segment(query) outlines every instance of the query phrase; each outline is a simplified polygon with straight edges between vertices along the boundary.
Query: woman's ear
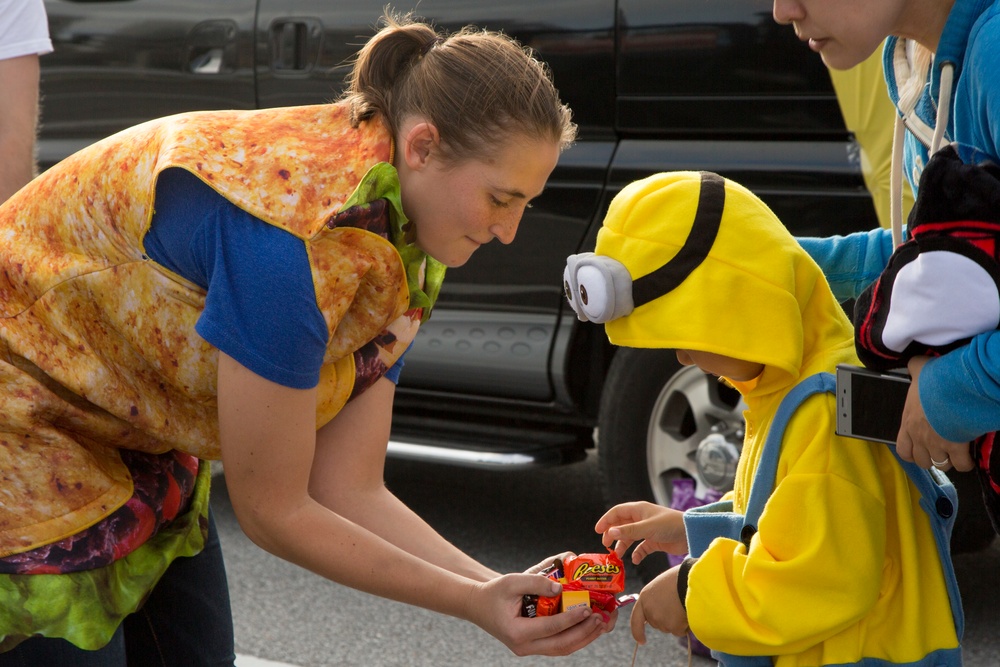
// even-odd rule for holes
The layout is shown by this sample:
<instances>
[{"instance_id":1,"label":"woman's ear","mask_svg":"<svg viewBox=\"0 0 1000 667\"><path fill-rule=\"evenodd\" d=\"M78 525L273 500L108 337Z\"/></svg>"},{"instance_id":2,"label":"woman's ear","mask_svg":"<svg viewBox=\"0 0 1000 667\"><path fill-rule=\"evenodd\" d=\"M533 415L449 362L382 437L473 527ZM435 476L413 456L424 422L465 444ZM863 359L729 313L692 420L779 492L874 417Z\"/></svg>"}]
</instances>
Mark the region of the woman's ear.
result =
<instances>
[{"instance_id":1,"label":"woman's ear","mask_svg":"<svg viewBox=\"0 0 1000 667\"><path fill-rule=\"evenodd\" d=\"M404 129L401 144L403 160L411 170L418 170L427 166L431 156L441 143L439 133L435 125L425 120L421 120Z\"/></svg>"}]
</instances>

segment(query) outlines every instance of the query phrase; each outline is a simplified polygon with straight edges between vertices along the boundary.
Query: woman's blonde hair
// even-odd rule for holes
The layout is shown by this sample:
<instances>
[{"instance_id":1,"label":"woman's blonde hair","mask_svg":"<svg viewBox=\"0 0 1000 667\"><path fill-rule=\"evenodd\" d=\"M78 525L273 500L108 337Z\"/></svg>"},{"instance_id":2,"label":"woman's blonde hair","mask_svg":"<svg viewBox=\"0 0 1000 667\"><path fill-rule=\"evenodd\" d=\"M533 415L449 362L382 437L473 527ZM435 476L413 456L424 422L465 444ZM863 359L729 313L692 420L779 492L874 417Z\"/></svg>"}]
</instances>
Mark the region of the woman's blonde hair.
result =
<instances>
[{"instance_id":1,"label":"woman's blonde hair","mask_svg":"<svg viewBox=\"0 0 1000 667\"><path fill-rule=\"evenodd\" d=\"M455 162L488 155L515 134L557 142L563 149L575 140L576 132L569 108L561 102L547 66L534 57L533 52L506 35L469 26L449 35L441 35L430 25L414 20L411 14L397 15L387 9L382 19L385 25L365 45L356 56L343 98L351 107L354 124L379 116L395 136L405 118L411 115L423 116L436 126L440 134L444 159Z\"/></svg>"}]
</instances>

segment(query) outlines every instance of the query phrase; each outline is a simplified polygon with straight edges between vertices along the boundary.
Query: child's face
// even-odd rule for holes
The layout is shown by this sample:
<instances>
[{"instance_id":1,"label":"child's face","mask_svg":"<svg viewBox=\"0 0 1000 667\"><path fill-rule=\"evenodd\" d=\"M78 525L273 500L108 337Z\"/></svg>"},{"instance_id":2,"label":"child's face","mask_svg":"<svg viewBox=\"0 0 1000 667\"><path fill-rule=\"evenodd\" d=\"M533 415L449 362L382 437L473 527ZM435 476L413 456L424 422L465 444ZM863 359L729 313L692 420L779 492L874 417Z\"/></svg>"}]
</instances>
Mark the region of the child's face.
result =
<instances>
[{"instance_id":1,"label":"child's face","mask_svg":"<svg viewBox=\"0 0 1000 667\"><path fill-rule=\"evenodd\" d=\"M903 23L910 20L915 12L909 8L911 0L808 0L773 0L773 17L780 24L792 24L799 39L808 43L810 49L820 54L825 64L835 69L848 69L862 62L877 49L885 38L892 34L917 37L908 33Z\"/></svg>"},{"instance_id":2,"label":"child's face","mask_svg":"<svg viewBox=\"0 0 1000 667\"><path fill-rule=\"evenodd\" d=\"M531 200L540 194L559 157L561 147L555 142L518 136L486 160L467 160L454 165L431 159L419 169L410 171L405 181L401 178L404 211L414 224L416 245L429 255L449 267L462 266L479 247L496 239L506 245L513 241L525 209Z\"/></svg>"},{"instance_id":3,"label":"child's face","mask_svg":"<svg viewBox=\"0 0 1000 667\"><path fill-rule=\"evenodd\" d=\"M677 349L675 353L680 364L687 366L695 365L704 372L739 382L751 380L757 377L762 373L764 368L763 364L748 361L714 353L692 350Z\"/></svg>"}]
</instances>

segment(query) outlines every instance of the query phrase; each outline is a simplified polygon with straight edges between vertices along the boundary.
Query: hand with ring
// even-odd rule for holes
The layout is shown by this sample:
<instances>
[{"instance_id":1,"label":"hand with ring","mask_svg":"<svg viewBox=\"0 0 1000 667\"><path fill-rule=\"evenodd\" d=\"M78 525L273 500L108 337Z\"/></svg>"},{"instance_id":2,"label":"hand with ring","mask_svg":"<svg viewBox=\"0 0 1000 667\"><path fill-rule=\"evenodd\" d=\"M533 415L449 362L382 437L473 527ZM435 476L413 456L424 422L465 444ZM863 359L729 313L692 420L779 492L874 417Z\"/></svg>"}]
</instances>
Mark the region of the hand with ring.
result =
<instances>
[{"instance_id":1,"label":"hand with ring","mask_svg":"<svg viewBox=\"0 0 1000 667\"><path fill-rule=\"evenodd\" d=\"M945 455L943 460L939 461L931 457L931 462L934 467L944 470L950 463L950 457L947 455Z\"/></svg>"},{"instance_id":2,"label":"hand with ring","mask_svg":"<svg viewBox=\"0 0 1000 667\"><path fill-rule=\"evenodd\" d=\"M969 471L975 467L969 443L948 441L937 434L929 423L920 402L919 391L919 376L929 357L914 357L908 363L911 381L903 411L900 429L897 439L896 450L902 459L913 462L926 469L932 466L942 470L954 467L957 471Z\"/></svg>"}]
</instances>

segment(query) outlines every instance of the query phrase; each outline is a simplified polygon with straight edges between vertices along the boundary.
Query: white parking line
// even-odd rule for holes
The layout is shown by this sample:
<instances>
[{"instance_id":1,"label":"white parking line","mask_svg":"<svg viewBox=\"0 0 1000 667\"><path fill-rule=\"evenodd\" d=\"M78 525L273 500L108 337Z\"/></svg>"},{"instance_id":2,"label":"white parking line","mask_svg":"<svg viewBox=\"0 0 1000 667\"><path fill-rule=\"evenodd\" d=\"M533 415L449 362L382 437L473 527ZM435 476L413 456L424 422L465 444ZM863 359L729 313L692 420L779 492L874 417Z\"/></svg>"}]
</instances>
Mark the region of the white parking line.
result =
<instances>
[{"instance_id":1,"label":"white parking line","mask_svg":"<svg viewBox=\"0 0 1000 667\"><path fill-rule=\"evenodd\" d=\"M238 654L236 657L236 667L298 667L287 663L283 663L266 660L256 657Z\"/></svg>"}]
</instances>

